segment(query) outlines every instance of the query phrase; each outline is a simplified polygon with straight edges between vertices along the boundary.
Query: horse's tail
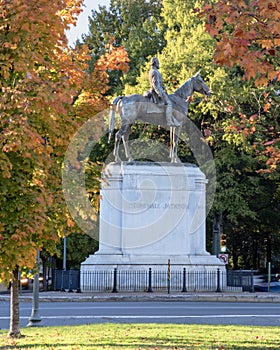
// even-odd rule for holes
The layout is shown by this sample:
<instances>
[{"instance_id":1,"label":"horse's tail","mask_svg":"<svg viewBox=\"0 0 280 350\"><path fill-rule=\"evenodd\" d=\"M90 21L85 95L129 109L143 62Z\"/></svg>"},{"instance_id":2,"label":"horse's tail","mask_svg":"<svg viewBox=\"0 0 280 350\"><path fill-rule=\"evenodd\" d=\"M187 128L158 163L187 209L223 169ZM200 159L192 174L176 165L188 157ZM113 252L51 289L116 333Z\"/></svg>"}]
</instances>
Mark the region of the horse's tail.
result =
<instances>
[{"instance_id":1,"label":"horse's tail","mask_svg":"<svg viewBox=\"0 0 280 350\"><path fill-rule=\"evenodd\" d=\"M124 97L122 96L117 96L113 101L110 106L109 123L109 134L108 143L110 143L111 138L114 131L115 114L118 102Z\"/></svg>"}]
</instances>

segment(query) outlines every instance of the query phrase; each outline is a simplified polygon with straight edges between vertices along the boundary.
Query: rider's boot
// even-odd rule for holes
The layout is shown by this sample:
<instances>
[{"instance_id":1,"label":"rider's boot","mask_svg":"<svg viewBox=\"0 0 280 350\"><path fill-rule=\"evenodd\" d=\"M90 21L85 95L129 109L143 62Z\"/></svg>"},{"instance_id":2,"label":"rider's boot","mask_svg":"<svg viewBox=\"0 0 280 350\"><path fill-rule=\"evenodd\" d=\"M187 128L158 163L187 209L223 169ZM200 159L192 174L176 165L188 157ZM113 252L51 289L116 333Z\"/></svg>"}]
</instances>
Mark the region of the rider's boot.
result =
<instances>
[{"instance_id":1,"label":"rider's boot","mask_svg":"<svg viewBox=\"0 0 280 350\"><path fill-rule=\"evenodd\" d=\"M180 122L179 122L173 117L172 110L172 106L171 104L167 104L166 107L166 118L167 126L176 126L176 127L180 126Z\"/></svg>"}]
</instances>

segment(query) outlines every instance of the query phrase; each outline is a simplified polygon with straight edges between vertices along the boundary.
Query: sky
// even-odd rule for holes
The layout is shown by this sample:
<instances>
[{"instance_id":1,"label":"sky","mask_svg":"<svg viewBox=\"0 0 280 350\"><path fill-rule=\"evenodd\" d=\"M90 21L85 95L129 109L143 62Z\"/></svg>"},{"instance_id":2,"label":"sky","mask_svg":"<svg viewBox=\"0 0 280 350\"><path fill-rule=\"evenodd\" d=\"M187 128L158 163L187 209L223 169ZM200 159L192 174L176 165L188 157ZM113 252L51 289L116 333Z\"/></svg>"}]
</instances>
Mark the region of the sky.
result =
<instances>
[{"instance_id":1,"label":"sky","mask_svg":"<svg viewBox=\"0 0 280 350\"><path fill-rule=\"evenodd\" d=\"M98 9L98 5L104 6L108 6L110 2L110 0L84 0L84 4L83 11L79 16L78 20L77 25L76 27L72 26L72 28L67 32L67 36L70 46L78 39L80 39L82 34L86 33L87 35L88 31L88 17L91 16L91 10L94 9Z\"/></svg>"}]
</instances>

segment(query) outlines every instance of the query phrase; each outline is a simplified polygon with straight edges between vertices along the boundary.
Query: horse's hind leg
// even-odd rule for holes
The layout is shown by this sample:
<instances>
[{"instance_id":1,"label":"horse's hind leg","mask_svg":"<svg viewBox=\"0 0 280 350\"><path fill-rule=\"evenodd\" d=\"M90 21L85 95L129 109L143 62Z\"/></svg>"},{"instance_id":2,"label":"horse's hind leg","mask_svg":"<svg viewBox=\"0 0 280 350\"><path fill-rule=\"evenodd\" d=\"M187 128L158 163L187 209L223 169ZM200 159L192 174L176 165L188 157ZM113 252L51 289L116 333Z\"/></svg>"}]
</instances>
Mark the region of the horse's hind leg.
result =
<instances>
[{"instance_id":1,"label":"horse's hind leg","mask_svg":"<svg viewBox=\"0 0 280 350\"><path fill-rule=\"evenodd\" d=\"M115 137L115 141L113 153L115 160L115 162L121 162L121 159L119 155L119 149L120 143L122 136L122 131L121 129L116 133Z\"/></svg>"},{"instance_id":2,"label":"horse's hind leg","mask_svg":"<svg viewBox=\"0 0 280 350\"><path fill-rule=\"evenodd\" d=\"M170 146L169 155L171 162L173 162L174 156L175 142L174 144L175 140L174 141L175 133L175 127L171 126L170 127Z\"/></svg>"},{"instance_id":3,"label":"horse's hind leg","mask_svg":"<svg viewBox=\"0 0 280 350\"><path fill-rule=\"evenodd\" d=\"M132 162L134 160L132 156L131 155L128 145L128 142L130 133L130 129L131 125L127 125L127 128L122 137L124 145L126 157L127 157L128 161Z\"/></svg>"}]
</instances>

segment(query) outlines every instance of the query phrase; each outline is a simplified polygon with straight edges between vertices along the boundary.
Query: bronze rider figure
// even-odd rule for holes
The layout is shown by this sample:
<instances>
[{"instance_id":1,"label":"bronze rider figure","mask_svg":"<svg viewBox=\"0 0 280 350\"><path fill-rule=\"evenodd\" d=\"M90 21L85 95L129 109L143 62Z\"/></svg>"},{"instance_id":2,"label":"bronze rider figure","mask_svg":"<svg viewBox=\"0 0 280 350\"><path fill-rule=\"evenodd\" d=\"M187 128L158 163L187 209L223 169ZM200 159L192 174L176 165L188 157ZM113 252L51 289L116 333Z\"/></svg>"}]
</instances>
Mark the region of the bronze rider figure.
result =
<instances>
[{"instance_id":1,"label":"bronze rider figure","mask_svg":"<svg viewBox=\"0 0 280 350\"><path fill-rule=\"evenodd\" d=\"M172 103L168 96L168 95L164 86L162 82L162 78L161 74L158 69L160 68L159 62L158 58L155 57L150 60L151 67L148 78L149 78L150 86L151 90L155 92L158 98L163 100L163 101L166 106L166 118L167 126L180 126L180 124L174 117L173 119L172 110Z\"/></svg>"}]
</instances>

